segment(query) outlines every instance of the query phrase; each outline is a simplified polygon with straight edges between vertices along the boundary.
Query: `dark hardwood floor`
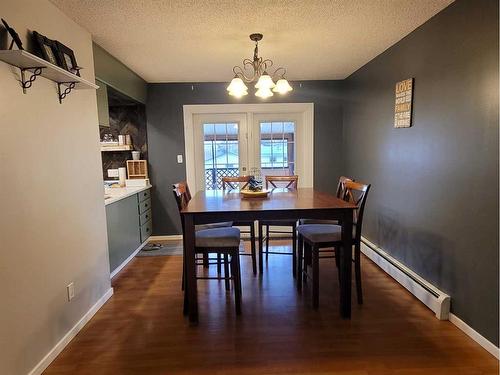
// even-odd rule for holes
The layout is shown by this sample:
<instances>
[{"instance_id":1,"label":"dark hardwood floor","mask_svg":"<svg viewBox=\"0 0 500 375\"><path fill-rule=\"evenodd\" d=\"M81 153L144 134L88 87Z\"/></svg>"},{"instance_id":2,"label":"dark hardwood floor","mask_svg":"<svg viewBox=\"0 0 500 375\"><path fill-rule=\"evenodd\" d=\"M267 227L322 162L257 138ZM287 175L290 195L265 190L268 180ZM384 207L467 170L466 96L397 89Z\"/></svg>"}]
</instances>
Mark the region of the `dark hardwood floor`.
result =
<instances>
[{"instance_id":1,"label":"dark hardwood floor","mask_svg":"<svg viewBox=\"0 0 500 375\"><path fill-rule=\"evenodd\" d=\"M336 269L333 259L321 260L320 305L318 312L312 309L309 285L299 296L291 272L291 256L270 255L263 277L253 277L250 257L242 257L243 291L243 314L237 318L234 311L233 293L225 293L223 281L199 281L200 324L192 328L182 313L182 295L180 284L182 260L180 256L148 257L135 258L113 281L114 295L48 368L45 374L252 374L343 374L348 375L391 374L499 374L498 361L449 322L437 320L428 309L366 258L362 261L365 304L358 307L354 293L352 321L340 320L338 304L339 295ZM290 244L286 241L274 241L275 249Z\"/></svg>"}]
</instances>

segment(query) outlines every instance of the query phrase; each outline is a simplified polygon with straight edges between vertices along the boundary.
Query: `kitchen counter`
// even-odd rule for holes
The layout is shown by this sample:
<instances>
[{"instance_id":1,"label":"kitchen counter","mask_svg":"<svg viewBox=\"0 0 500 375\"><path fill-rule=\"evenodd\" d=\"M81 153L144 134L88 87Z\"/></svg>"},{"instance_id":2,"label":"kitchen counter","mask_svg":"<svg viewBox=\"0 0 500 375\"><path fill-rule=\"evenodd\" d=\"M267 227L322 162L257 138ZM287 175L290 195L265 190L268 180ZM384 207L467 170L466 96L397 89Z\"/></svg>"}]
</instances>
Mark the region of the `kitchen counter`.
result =
<instances>
[{"instance_id":1,"label":"kitchen counter","mask_svg":"<svg viewBox=\"0 0 500 375\"><path fill-rule=\"evenodd\" d=\"M108 240L108 248L110 272L111 278L124 267L146 243L152 232L151 189L151 185L140 187L106 188L107 199L105 200L105 204Z\"/></svg>"},{"instance_id":2,"label":"kitchen counter","mask_svg":"<svg viewBox=\"0 0 500 375\"><path fill-rule=\"evenodd\" d=\"M140 187L123 187L117 188L105 187L105 193L104 197L106 206L138 193L145 190L149 189L153 186L151 185Z\"/></svg>"}]
</instances>

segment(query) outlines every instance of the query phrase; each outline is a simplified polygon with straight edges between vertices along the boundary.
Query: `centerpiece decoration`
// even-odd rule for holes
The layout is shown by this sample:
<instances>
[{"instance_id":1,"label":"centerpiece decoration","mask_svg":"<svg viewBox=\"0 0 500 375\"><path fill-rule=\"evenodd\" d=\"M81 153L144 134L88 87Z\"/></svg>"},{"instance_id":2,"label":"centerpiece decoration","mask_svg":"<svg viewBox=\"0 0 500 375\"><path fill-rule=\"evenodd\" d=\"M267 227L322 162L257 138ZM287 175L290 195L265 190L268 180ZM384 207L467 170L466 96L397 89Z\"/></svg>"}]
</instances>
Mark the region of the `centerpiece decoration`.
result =
<instances>
[{"instance_id":1,"label":"centerpiece decoration","mask_svg":"<svg viewBox=\"0 0 500 375\"><path fill-rule=\"evenodd\" d=\"M240 193L244 198L265 198L268 196L269 192L268 190L263 189L262 182L263 181L254 177L256 176L251 176L246 188L241 190Z\"/></svg>"}]
</instances>

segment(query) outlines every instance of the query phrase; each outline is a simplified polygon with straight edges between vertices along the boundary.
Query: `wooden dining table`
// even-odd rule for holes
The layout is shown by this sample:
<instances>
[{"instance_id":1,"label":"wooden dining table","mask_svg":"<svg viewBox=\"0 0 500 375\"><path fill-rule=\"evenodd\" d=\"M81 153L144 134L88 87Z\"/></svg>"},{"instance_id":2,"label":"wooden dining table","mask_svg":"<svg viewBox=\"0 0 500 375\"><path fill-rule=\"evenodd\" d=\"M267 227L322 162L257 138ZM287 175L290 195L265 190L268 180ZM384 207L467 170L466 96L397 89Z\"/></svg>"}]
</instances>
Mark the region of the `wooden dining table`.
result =
<instances>
[{"instance_id":1,"label":"wooden dining table","mask_svg":"<svg viewBox=\"0 0 500 375\"><path fill-rule=\"evenodd\" d=\"M208 190L197 192L181 212L184 229L183 246L186 281L185 287L184 312L189 315L189 321L195 325L198 321L197 286L196 277L195 246L195 225L229 221L275 220L321 219L339 220L342 226L342 236L343 246L339 249L340 267L340 313L343 318L350 319L351 313L351 292L352 244L353 211L357 205L342 200L331 194L317 191L311 188L285 189L278 188L272 190L267 198L243 198L238 191Z\"/></svg>"}]
</instances>

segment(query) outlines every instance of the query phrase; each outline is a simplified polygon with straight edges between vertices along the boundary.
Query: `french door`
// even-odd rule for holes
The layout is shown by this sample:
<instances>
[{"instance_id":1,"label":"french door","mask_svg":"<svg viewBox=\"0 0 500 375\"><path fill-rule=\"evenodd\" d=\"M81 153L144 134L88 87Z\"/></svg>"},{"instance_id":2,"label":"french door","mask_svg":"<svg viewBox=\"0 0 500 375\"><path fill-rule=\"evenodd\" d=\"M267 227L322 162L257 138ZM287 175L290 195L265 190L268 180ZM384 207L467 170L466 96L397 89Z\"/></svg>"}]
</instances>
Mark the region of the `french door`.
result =
<instances>
[{"instance_id":1,"label":"french door","mask_svg":"<svg viewBox=\"0 0 500 375\"><path fill-rule=\"evenodd\" d=\"M211 190L222 189L222 178L228 176L234 177L247 174L248 146L248 134L247 119L245 114L212 114L210 115L197 115L194 117L195 157L195 163L196 186L201 190Z\"/></svg>"},{"instance_id":2,"label":"french door","mask_svg":"<svg viewBox=\"0 0 500 375\"><path fill-rule=\"evenodd\" d=\"M254 114L253 119L253 146L251 155L252 165L264 181L265 175L293 175L297 174L296 166L297 152L297 128L300 123L300 116L292 113L286 114L281 113L277 114L269 113L264 114Z\"/></svg>"},{"instance_id":3,"label":"french door","mask_svg":"<svg viewBox=\"0 0 500 375\"><path fill-rule=\"evenodd\" d=\"M264 179L266 175L299 175L299 186L312 186L312 129L307 129L304 125L304 114L299 112L236 112L234 113L209 113L192 115L192 130L186 127L186 144L188 144L188 137L193 137L191 143L194 153L194 161L189 163L191 156L186 146L187 175L194 177L195 183L192 191L222 189L222 178L226 176L253 175Z\"/></svg>"}]
</instances>

